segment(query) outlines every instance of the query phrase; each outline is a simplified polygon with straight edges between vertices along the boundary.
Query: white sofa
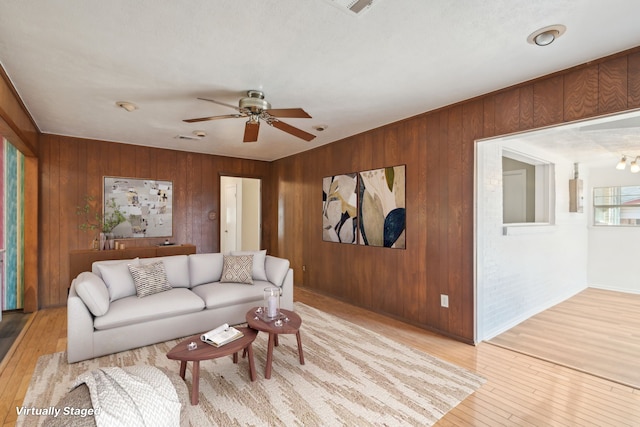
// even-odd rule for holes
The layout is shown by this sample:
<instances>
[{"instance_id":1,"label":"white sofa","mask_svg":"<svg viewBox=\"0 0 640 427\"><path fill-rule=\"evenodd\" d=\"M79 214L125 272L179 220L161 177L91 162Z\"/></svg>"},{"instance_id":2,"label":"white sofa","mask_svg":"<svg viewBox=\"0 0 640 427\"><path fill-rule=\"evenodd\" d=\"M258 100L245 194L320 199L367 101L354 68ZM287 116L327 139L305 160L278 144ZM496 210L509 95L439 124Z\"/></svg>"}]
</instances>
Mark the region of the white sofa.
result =
<instances>
[{"instance_id":1,"label":"white sofa","mask_svg":"<svg viewBox=\"0 0 640 427\"><path fill-rule=\"evenodd\" d=\"M231 253L235 256L251 254L253 262L250 266L252 284L221 282L223 271L225 255L218 253L183 255L127 260L98 261L93 263L91 272L82 272L71 284L67 306L67 344L68 362L72 363L96 357L207 331L224 323L233 325L245 322L245 314L251 307L262 305L265 287L276 286L281 288L280 307L286 309L293 310L293 273L288 260L267 255L265 251ZM129 266L156 264L152 268L159 267L156 262L161 260L170 289L142 297L138 296L140 281L134 281Z\"/></svg>"}]
</instances>

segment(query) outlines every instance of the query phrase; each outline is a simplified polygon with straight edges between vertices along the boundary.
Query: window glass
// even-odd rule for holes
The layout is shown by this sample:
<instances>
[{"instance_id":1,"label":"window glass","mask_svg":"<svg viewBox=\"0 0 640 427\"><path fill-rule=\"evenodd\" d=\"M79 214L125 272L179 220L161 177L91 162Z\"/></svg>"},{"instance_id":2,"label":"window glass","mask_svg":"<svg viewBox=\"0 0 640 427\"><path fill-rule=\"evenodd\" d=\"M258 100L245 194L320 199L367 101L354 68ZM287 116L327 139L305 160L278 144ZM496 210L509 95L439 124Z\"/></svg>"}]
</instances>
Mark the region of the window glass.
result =
<instances>
[{"instance_id":1,"label":"window glass","mask_svg":"<svg viewBox=\"0 0 640 427\"><path fill-rule=\"evenodd\" d=\"M614 187L604 187L594 188L594 193L593 197L594 205L594 225L603 226L640 226L640 186L618 186Z\"/></svg>"}]
</instances>

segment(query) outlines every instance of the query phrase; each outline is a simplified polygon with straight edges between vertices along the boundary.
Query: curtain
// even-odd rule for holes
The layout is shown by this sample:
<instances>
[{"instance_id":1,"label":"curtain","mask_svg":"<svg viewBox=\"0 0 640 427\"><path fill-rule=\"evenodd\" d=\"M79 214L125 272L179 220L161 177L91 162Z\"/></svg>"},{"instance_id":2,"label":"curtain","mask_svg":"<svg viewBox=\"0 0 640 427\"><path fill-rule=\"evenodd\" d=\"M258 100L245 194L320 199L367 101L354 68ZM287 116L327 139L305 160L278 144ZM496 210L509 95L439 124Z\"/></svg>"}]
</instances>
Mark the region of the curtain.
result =
<instances>
[{"instance_id":1,"label":"curtain","mask_svg":"<svg viewBox=\"0 0 640 427\"><path fill-rule=\"evenodd\" d=\"M1 199L3 216L2 221L2 230L0 234L2 247L5 251L4 255L2 284L2 310L11 310L23 308L24 283L24 216L23 208L24 204L24 156L7 140L2 138L2 172Z\"/></svg>"}]
</instances>

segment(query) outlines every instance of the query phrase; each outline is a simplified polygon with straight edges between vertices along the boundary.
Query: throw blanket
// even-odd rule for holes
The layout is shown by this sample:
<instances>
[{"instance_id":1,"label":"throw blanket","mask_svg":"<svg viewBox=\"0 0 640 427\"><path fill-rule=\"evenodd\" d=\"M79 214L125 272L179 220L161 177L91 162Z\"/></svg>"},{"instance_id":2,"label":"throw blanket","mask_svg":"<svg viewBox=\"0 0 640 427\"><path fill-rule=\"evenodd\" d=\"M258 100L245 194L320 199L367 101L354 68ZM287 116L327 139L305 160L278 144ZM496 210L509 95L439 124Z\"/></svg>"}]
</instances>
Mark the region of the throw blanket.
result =
<instances>
[{"instance_id":1,"label":"throw blanket","mask_svg":"<svg viewBox=\"0 0 640 427\"><path fill-rule=\"evenodd\" d=\"M160 370L151 366L133 366L122 369L118 367L102 368L82 374L75 381L73 388L85 382L89 389L93 407L95 411L95 420L98 427L110 427L119 425L134 426L178 426L180 422L180 413L181 405L174 387L168 377Z\"/></svg>"}]
</instances>

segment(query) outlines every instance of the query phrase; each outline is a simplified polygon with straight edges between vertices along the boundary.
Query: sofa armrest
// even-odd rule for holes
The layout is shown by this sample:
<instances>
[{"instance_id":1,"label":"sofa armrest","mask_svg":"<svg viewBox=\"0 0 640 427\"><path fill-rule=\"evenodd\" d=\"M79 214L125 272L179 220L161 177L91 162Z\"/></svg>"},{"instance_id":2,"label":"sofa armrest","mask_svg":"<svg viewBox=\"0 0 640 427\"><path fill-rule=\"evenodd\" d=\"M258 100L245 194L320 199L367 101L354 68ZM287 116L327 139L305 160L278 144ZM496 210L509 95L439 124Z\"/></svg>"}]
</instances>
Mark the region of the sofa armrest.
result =
<instances>
[{"instance_id":1,"label":"sofa armrest","mask_svg":"<svg viewBox=\"0 0 640 427\"><path fill-rule=\"evenodd\" d=\"M267 280L276 286L282 287L287 275L290 268L290 264L289 260L268 255L265 258L265 271Z\"/></svg>"},{"instance_id":2,"label":"sofa armrest","mask_svg":"<svg viewBox=\"0 0 640 427\"><path fill-rule=\"evenodd\" d=\"M67 353L68 363L73 363L79 361L88 359L94 357L93 338L94 329L93 324L93 316L87 307L77 293L75 288L76 282L75 278L71 285L67 302Z\"/></svg>"},{"instance_id":3,"label":"sofa armrest","mask_svg":"<svg viewBox=\"0 0 640 427\"><path fill-rule=\"evenodd\" d=\"M289 310L293 310L293 292L294 288L293 283L293 269L289 268L285 277L282 284L281 288L280 307Z\"/></svg>"}]
</instances>

